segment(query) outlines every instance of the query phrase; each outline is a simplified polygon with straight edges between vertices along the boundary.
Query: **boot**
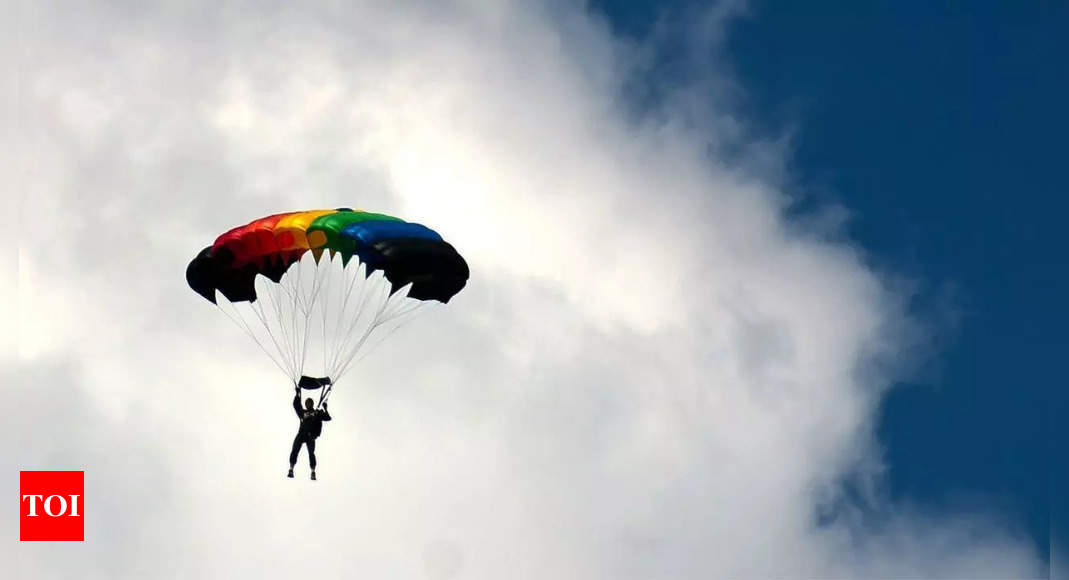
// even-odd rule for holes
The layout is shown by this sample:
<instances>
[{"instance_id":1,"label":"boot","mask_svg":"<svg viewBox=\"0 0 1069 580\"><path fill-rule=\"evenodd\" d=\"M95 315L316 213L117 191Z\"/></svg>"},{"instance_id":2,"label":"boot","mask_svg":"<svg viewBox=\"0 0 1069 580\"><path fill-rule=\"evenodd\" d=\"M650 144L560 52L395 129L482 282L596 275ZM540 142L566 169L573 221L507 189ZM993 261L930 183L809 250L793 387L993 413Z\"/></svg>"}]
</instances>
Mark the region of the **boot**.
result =
<instances>
[{"instance_id":1,"label":"boot","mask_svg":"<svg viewBox=\"0 0 1069 580\"><path fill-rule=\"evenodd\" d=\"M293 478L294 477L293 468L290 468L288 471L287 477L289 478Z\"/></svg>"},{"instance_id":2,"label":"boot","mask_svg":"<svg viewBox=\"0 0 1069 580\"><path fill-rule=\"evenodd\" d=\"M311 480L316 480L316 475L315 471L312 471L311 474Z\"/></svg>"}]
</instances>

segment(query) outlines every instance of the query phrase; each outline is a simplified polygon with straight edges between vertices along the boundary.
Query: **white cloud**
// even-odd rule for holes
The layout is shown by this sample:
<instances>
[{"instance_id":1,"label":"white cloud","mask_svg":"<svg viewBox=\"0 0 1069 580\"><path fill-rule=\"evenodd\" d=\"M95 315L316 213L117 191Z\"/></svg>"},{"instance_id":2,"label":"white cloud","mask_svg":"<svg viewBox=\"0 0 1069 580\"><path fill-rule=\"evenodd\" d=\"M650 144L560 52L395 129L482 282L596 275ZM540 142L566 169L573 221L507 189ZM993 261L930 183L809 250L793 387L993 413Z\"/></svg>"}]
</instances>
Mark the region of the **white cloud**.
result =
<instances>
[{"instance_id":1,"label":"white cloud","mask_svg":"<svg viewBox=\"0 0 1069 580\"><path fill-rule=\"evenodd\" d=\"M875 402L915 331L899 296L845 244L828 242L784 221L776 167L782 148L745 139L732 111L698 105L694 95L732 87L712 61L702 82L682 87L653 115L638 120L620 96L628 74L642 68L641 49L613 39L598 21L572 8L539 9L524 3L461 2L451 7L419 3L190 7L96 6L90 10L43 4L24 7L19 146L24 173L2 179L19 207L18 359L4 382L26 414L0 428L21 443L6 468L86 466L88 542L72 548L10 543L4 552L24 577L278 576L318 569L326 575L418 578L959 577L1040 575L1032 549L974 514L937 522L903 512L877 532L843 518L816 527L817 501L833 502L840 477L880 463L870 437ZM379 209L432 225L465 254L473 271L470 286L450 304L413 322L350 374L331 400L336 419L319 442L320 482L282 477L293 427L285 381L249 340L183 284L184 266L196 251L228 227L277 210L342 205ZM708 154L709 143L733 143L752 153L731 163ZM715 39L728 9L702 35Z\"/></svg>"}]
</instances>

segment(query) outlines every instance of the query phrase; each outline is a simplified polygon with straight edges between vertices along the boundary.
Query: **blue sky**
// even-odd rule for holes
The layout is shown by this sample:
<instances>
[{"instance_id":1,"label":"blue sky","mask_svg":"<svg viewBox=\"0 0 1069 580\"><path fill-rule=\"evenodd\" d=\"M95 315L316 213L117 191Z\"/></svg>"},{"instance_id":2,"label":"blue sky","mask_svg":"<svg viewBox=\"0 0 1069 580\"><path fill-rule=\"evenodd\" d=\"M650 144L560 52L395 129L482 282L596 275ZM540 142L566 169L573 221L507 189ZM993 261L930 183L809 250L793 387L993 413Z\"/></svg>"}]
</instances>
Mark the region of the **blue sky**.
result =
<instances>
[{"instance_id":1,"label":"blue sky","mask_svg":"<svg viewBox=\"0 0 1069 580\"><path fill-rule=\"evenodd\" d=\"M1065 179L1051 171L1061 153L1065 121L1049 115L1064 101L1069 77L1054 48L1058 24L1067 22L1065 4L998 2L754 2L728 28L725 54L742 90L740 104L748 121L770 135L793 133L789 191L798 199L798 212L834 202L850 210L849 235L864 248L872 265L886 273L908 277L918 284L914 310L939 325L939 347L913 376L895 386L883 404L878 433L889 465L888 494L896 500L934 512L978 508L1001 510L1008 526L1021 526L1049 556L1049 405L1053 386L1064 381L1054 369L1060 335L1047 310L1062 299L1068 276L1055 259L1058 213L1047 209L1065 189ZM669 22L689 9L687 3L596 2L616 32L640 39L648 37L657 18Z\"/></svg>"}]
</instances>

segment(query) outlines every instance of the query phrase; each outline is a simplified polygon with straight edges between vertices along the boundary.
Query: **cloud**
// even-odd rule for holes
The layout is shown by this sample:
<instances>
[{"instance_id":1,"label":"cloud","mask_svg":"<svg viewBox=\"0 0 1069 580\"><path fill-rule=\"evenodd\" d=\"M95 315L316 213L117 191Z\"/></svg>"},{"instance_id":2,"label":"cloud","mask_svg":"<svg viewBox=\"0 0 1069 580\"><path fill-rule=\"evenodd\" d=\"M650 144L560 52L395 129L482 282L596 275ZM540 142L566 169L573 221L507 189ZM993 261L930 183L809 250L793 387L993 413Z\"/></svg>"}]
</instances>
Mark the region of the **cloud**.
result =
<instances>
[{"instance_id":1,"label":"cloud","mask_svg":"<svg viewBox=\"0 0 1069 580\"><path fill-rule=\"evenodd\" d=\"M754 140L730 107L731 78L716 60L640 114L623 95L648 65L643 48L614 38L601 21L572 6L469 2L450 4L232 4L225 7L100 5L84 11L46 2L23 7L19 160L18 195L18 358L8 384L25 416L0 428L23 442L16 467L84 464L87 474L87 542L57 557L58 547L19 545L5 549L21 575L38 577L243 576L281 577L315 568L328 576L439 578L937 577L1039 576L1034 550L981 514L936 520L903 511L876 528L856 523L847 510L818 523L819 506L837 504L842 478L859 474L878 483L879 452L871 437L875 404L924 327L907 315L907 298L866 265L859 249L786 220L777 167L788 152L774 141ZM314 483L283 478L293 426L286 382L248 339L184 285L184 265L216 233L255 217L288 208L364 206L431 224L462 251L473 269L471 284L446 308L431 311L397 333L338 386L319 451L321 480ZM695 38L714 39L734 12L722 9ZM703 106L697 96L709 91L729 96Z\"/></svg>"}]
</instances>

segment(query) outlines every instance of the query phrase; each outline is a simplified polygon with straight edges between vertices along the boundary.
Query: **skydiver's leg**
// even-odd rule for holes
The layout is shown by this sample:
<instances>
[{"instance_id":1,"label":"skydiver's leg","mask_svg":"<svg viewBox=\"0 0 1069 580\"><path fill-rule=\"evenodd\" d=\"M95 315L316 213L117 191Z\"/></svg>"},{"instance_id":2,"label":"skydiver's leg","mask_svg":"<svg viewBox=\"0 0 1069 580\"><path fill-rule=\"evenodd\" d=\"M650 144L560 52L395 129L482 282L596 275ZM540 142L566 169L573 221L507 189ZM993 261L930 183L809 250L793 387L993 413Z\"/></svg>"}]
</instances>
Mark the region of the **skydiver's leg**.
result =
<instances>
[{"instance_id":1,"label":"skydiver's leg","mask_svg":"<svg viewBox=\"0 0 1069 580\"><path fill-rule=\"evenodd\" d=\"M300 433L298 433L295 437L293 442L289 459L290 467L291 471L296 464L300 449L301 446L304 441Z\"/></svg>"},{"instance_id":2,"label":"skydiver's leg","mask_svg":"<svg viewBox=\"0 0 1069 580\"><path fill-rule=\"evenodd\" d=\"M315 444L315 438L310 436L309 436L306 443L308 448L309 456L309 460L311 469L314 473L316 467Z\"/></svg>"}]
</instances>

